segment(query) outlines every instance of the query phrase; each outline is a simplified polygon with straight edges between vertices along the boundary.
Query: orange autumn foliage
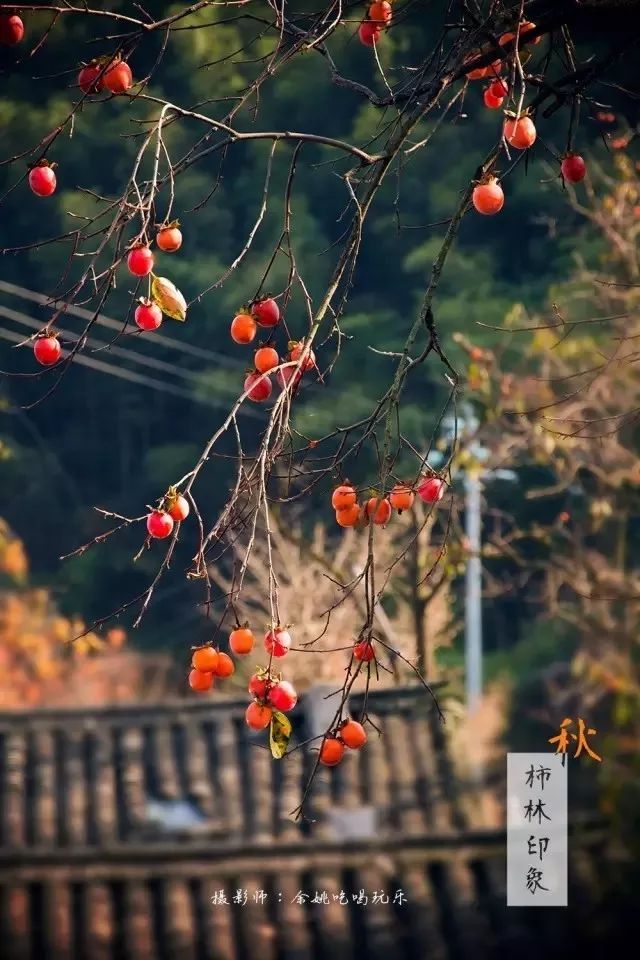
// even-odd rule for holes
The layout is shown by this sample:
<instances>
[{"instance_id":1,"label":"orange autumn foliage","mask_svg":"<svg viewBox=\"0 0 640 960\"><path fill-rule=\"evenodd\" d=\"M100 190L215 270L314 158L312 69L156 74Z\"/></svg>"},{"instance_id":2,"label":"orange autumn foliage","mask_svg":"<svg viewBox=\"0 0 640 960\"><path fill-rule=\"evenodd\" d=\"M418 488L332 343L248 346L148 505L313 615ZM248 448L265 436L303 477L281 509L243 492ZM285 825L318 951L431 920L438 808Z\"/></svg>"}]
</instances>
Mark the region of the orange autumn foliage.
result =
<instances>
[{"instance_id":1,"label":"orange autumn foliage","mask_svg":"<svg viewBox=\"0 0 640 960\"><path fill-rule=\"evenodd\" d=\"M61 616L47 590L28 586L28 561L23 545L0 517L0 709L61 705L103 704L137 700L159 699L166 694L171 667L170 659L155 659L152 672L141 655L126 648L126 631L116 626L99 635L92 631L77 639L87 628L81 620Z\"/></svg>"}]
</instances>

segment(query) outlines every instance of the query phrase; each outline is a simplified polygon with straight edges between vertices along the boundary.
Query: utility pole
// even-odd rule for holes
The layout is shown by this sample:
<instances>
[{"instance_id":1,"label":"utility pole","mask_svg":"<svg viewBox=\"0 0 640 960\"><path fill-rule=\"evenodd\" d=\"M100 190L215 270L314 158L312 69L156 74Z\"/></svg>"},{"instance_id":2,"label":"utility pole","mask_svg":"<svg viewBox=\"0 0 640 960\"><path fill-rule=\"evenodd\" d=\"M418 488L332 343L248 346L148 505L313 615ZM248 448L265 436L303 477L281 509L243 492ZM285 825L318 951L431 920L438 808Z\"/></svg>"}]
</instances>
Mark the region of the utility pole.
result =
<instances>
[{"instance_id":1,"label":"utility pole","mask_svg":"<svg viewBox=\"0 0 640 960\"><path fill-rule=\"evenodd\" d=\"M465 493L465 530L469 552L466 570L465 623L465 681L467 709L470 714L477 708L482 692L482 574L481 551L481 481L479 471L472 468L466 471L464 479Z\"/></svg>"},{"instance_id":2,"label":"utility pole","mask_svg":"<svg viewBox=\"0 0 640 960\"><path fill-rule=\"evenodd\" d=\"M505 468L489 469L485 467L490 451L474 438L478 430L479 424L470 404L464 404L460 416L450 415L442 419L442 437L450 444L464 442L472 461L464 471L463 478L465 497L465 532L468 543L468 559L465 577L465 688L467 712L471 715L478 706L482 695L483 675L482 584L481 498L483 479L513 481L518 480L515 472ZM439 451L434 451L433 462L434 467L439 466L445 458Z\"/></svg>"}]
</instances>

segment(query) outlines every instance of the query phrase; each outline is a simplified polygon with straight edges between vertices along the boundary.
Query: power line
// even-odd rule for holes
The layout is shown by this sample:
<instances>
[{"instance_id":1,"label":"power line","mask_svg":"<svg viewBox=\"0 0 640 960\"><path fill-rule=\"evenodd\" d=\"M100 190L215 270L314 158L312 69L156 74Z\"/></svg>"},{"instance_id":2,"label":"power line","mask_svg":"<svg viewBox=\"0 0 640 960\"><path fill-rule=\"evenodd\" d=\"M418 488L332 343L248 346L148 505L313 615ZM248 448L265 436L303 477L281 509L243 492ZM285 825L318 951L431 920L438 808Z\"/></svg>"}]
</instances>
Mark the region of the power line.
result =
<instances>
[{"instance_id":1,"label":"power line","mask_svg":"<svg viewBox=\"0 0 640 960\"><path fill-rule=\"evenodd\" d=\"M199 347L153 331L146 334L151 341L168 347L174 352L178 351L201 359L210 360L222 365L238 369L246 367L244 362L222 354ZM68 305L59 300L53 300L42 294L24 287L0 280L0 291L26 299L52 310L63 308L65 313L90 321L95 316L94 312L72 304ZM96 318L97 323L115 331L123 332L124 323L99 313Z\"/></svg>"},{"instance_id":2,"label":"power line","mask_svg":"<svg viewBox=\"0 0 640 960\"><path fill-rule=\"evenodd\" d=\"M208 407L228 409L227 404L221 401L200 396L182 388L146 375L107 363L101 360L79 353L74 356L74 362L113 376L154 389L160 392L168 393L192 401L198 402ZM0 327L0 338L16 344L24 343L24 337L12 331ZM238 413L255 418L261 418L257 412L247 408L243 405L239 409ZM63 355L68 354L64 350Z\"/></svg>"},{"instance_id":3,"label":"power line","mask_svg":"<svg viewBox=\"0 0 640 960\"><path fill-rule=\"evenodd\" d=\"M145 366L189 380L199 380L199 375L194 371L188 370L176 364L171 364L136 351L116 344L102 342L92 337L87 337L87 343L96 347L108 349L110 355L123 357ZM7 308L0 305L0 315L35 330L41 330L43 325L41 320L37 320L24 313ZM76 340L76 334L63 328L57 327L58 332L72 340Z\"/></svg>"},{"instance_id":4,"label":"power line","mask_svg":"<svg viewBox=\"0 0 640 960\"><path fill-rule=\"evenodd\" d=\"M198 358L213 361L219 366L224 366L230 369L246 371L247 363L213 351L212 351L160 334L155 331L147 331L145 335L145 341L166 346L173 352L182 352ZM24 298L50 309L64 306L64 312L88 320L94 319L94 312L72 305L66 305L60 300L53 301L48 297L35 291L4 281L0 280L0 291ZM123 334L124 323L99 313L95 319L98 324ZM167 364L172 372L182 371L182 375L189 377L197 375L176 364ZM325 397L328 393L337 395L337 391L323 383L322 390ZM150 363L148 358L137 362L160 369L156 364L161 362ZM317 391L319 384L310 383L307 388L312 394ZM254 416L256 412L249 410L248 415ZM0 313L9 309L0 307ZM127 348L118 347L118 352ZM136 331L130 331L128 335Z\"/></svg>"},{"instance_id":5,"label":"power line","mask_svg":"<svg viewBox=\"0 0 640 960\"><path fill-rule=\"evenodd\" d=\"M123 334L124 323L99 313L96 318L94 312L71 304L67 306L60 300L53 301L48 297L35 291L0 279L0 291L23 298L50 309L60 306L64 308L64 312L88 320L95 319L97 324ZM246 363L212 351L165 336L154 331L146 331L145 342L155 342L170 348L172 352L182 352L189 355L214 362L219 366L224 366L228 368L246 370ZM175 363L168 363L114 344L107 344L88 338L88 342L109 348L110 353L122 356L142 365L150 367L164 373L169 373L191 380L199 379L197 373ZM19 311L14 311L10 308L0 306L0 315L24 324L34 329L40 329L44 324ZM207 402L209 406L225 407L225 401L205 400L196 395L183 392L182 394L200 402ZM260 420L260 414L244 405L239 410L245 415ZM336 392L323 383L321 387L326 398L328 388L330 393ZM311 393L315 393L319 385L311 382L308 386ZM60 331L71 338L78 335L65 330ZM103 372L109 372L105 365ZM81 359L77 353L75 359Z\"/></svg>"}]
</instances>

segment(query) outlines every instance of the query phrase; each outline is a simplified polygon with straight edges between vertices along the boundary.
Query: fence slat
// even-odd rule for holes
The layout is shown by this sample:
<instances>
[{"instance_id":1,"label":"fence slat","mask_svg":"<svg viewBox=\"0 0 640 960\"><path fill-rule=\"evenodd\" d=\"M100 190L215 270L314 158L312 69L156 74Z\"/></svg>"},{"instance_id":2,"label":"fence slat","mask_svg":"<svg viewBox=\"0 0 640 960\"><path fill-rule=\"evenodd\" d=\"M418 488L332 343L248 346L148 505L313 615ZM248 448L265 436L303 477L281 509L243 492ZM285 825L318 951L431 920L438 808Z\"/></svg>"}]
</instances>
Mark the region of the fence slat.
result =
<instances>
[{"instance_id":1,"label":"fence slat","mask_svg":"<svg viewBox=\"0 0 640 960\"><path fill-rule=\"evenodd\" d=\"M183 726L185 756L184 757L188 792L193 801L197 803L199 809L209 822L210 827L220 827L221 823L216 807L203 730L201 725L187 719Z\"/></svg>"},{"instance_id":2,"label":"fence slat","mask_svg":"<svg viewBox=\"0 0 640 960\"><path fill-rule=\"evenodd\" d=\"M44 894L44 902L45 908L42 922L47 938L47 949L46 956L47 960L72 960L73 956L71 909L71 895L69 885L63 882L49 882L45 885Z\"/></svg>"},{"instance_id":3,"label":"fence slat","mask_svg":"<svg viewBox=\"0 0 640 960\"><path fill-rule=\"evenodd\" d=\"M209 729L213 742L212 746L216 756L216 768L214 774L218 784L222 810L224 811L224 826L228 831L228 836L238 838L242 833L244 822L243 810L241 800L242 793L238 760L239 752L235 726L229 717L224 717L220 720L216 720Z\"/></svg>"},{"instance_id":4,"label":"fence slat","mask_svg":"<svg viewBox=\"0 0 640 960\"><path fill-rule=\"evenodd\" d=\"M224 882L214 876L206 876L199 885L199 902L203 920L206 956L214 957L218 960L238 960L239 956L237 940L234 927L232 912L233 907L228 903L217 902L217 895L224 889L228 899L229 891Z\"/></svg>"},{"instance_id":5,"label":"fence slat","mask_svg":"<svg viewBox=\"0 0 640 960\"><path fill-rule=\"evenodd\" d=\"M166 933L166 949L168 960L196 960L195 943L194 915L190 893L186 883L179 878L163 880L163 910Z\"/></svg>"},{"instance_id":6,"label":"fence slat","mask_svg":"<svg viewBox=\"0 0 640 960\"><path fill-rule=\"evenodd\" d=\"M382 898L391 898L393 891L389 889L393 868L391 861L382 859L380 865L367 866L356 872L356 884L359 889L363 889L369 898L368 904L355 908L362 911L361 915L366 931L368 946L367 956L372 960L387 960L397 947L392 910L389 901L385 904ZM379 896L378 902L373 902L376 892Z\"/></svg>"},{"instance_id":7,"label":"fence slat","mask_svg":"<svg viewBox=\"0 0 640 960\"><path fill-rule=\"evenodd\" d=\"M143 750L144 744L142 731L139 727L133 726L118 731L120 750L122 784L124 799L124 810L126 821L130 830L134 832L144 823L146 810L146 799L143 768L144 756Z\"/></svg>"},{"instance_id":8,"label":"fence slat","mask_svg":"<svg viewBox=\"0 0 640 960\"><path fill-rule=\"evenodd\" d=\"M41 729L35 729L33 735L33 748L34 782L35 789L33 803L33 820L34 844L48 846L54 844L56 836L56 817L54 751L54 742L51 730Z\"/></svg>"},{"instance_id":9,"label":"fence slat","mask_svg":"<svg viewBox=\"0 0 640 960\"><path fill-rule=\"evenodd\" d=\"M253 902L253 893L265 890L265 881L259 874L249 874L243 877L242 886L247 888L249 896L247 904L243 906L234 905L233 909L237 912L237 919L241 928L241 933L246 960L276 960L276 946L277 936L276 929L268 914L266 903Z\"/></svg>"},{"instance_id":10,"label":"fence slat","mask_svg":"<svg viewBox=\"0 0 640 960\"><path fill-rule=\"evenodd\" d=\"M8 732L4 739L4 809L5 821L3 833L7 838L7 846L20 847L26 843L26 835L25 814L26 810L25 779L26 743L23 731Z\"/></svg>"},{"instance_id":11,"label":"fence slat","mask_svg":"<svg viewBox=\"0 0 640 960\"><path fill-rule=\"evenodd\" d=\"M3 948L2 953L9 960L24 960L29 956L30 946L30 919L28 890L25 885L9 884L0 888L0 930Z\"/></svg>"},{"instance_id":12,"label":"fence slat","mask_svg":"<svg viewBox=\"0 0 640 960\"><path fill-rule=\"evenodd\" d=\"M166 800L175 800L182 796L177 773L173 741L170 726L166 723L155 723L152 728L152 757L161 797Z\"/></svg>"},{"instance_id":13,"label":"fence slat","mask_svg":"<svg viewBox=\"0 0 640 960\"><path fill-rule=\"evenodd\" d=\"M143 881L132 881L125 884L124 891L124 941L130 957L134 960L145 960L154 956L155 951L151 901L147 884Z\"/></svg>"},{"instance_id":14,"label":"fence slat","mask_svg":"<svg viewBox=\"0 0 640 960\"><path fill-rule=\"evenodd\" d=\"M88 749L94 774L93 779L89 786L90 794L97 831L97 842L101 845L105 845L113 841L118 832L117 799L113 733L108 724L96 724L88 736Z\"/></svg>"},{"instance_id":15,"label":"fence slat","mask_svg":"<svg viewBox=\"0 0 640 960\"><path fill-rule=\"evenodd\" d=\"M103 883L90 883L84 888L86 925L84 932L85 954L93 960L111 960L114 935L114 925L113 908L109 888Z\"/></svg>"},{"instance_id":16,"label":"fence slat","mask_svg":"<svg viewBox=\"0 0 640 960\"><path fill-rule=\"evenodd\" d=\"M86 843L86 826L88 810L88 798L82 757L83 747L83 732L74 726L64 735L63 762L63 780L67 796L67 832L68 840L71 845L81 845Z\"/></svg>"},{"instance_id":17,"label":"fence slat","mask_svg":"<svg viewBox=\"0 0 640 960\"><path fill-rule=\"evenodd\" d=\"M350 960L353 956L353 944L349 920L351 903L340 903L341 892L345 894L344 899L348 899L341 880L340 871L316 871L313 875L313 886L321 895L326 893L329 901L327 904L312 905L311 909L314 917L316 932L316 938L320 946L320 955L323 960Z\"/></svg>"}]
</instances>

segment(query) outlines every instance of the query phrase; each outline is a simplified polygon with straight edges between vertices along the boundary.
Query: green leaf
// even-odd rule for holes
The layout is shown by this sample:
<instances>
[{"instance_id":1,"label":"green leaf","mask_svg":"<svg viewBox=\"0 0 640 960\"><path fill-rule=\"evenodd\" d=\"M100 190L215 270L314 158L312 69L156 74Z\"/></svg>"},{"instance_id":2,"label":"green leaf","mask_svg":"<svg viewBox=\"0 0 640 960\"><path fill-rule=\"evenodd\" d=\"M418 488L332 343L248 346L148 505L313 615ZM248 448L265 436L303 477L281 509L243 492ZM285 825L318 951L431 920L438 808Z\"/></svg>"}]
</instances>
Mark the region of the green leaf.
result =
<instances>
[{"instance_id":1,"label":"green leaf","mask_svg":"<svg viewBox=\"0 0 640 960\"><path fill-rule=\"evenodd\" d=\"M274 759L280 759L285 755L292 732L292 726L288 718L280 711L274 709L270 726L270 746L272 755Z\"/></svg>"}]
</instances>

